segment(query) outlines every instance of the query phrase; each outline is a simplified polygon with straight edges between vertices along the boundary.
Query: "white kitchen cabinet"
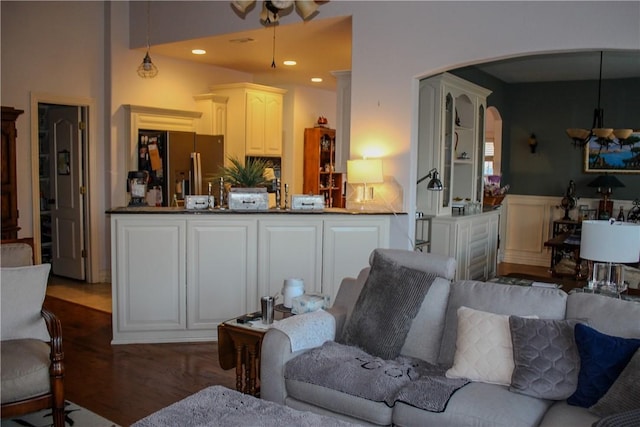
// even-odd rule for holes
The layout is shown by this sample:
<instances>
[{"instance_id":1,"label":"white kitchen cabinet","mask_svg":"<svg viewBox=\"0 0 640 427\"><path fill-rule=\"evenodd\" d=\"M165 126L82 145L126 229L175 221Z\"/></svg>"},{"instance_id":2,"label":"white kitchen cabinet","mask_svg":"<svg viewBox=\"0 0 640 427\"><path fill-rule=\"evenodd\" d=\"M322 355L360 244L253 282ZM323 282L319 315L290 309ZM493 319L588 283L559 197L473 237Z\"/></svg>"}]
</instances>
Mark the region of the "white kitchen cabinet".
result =
<instances>
[{"instance_id":1,"label":"white kitchen cabinet","mask_svg":"<svg viewBox=\"0 0 640 427\"><path fill-rule=\"evenodd\" d=\"M500 214L499 209L478 214L454 216L438 216L431 219L431 252L453 257L457 260L456 280L488 280L496 275L499 218Z\"/></svg>"},{"instance_id":2,"label":"white kitchen cabinet","mask_svg":"<svg viewBox=\"0 0 640 427\"><path fill-rule=\"evenodd\" d=\"M304 279L306 292L322 292L334 298L343 277L354 277L367 265L371 250L380 247L389 247L391 214L329 214L301 212L248 213L240 214L228 211L206 212L176 212L175 208L122 208L111 211L112 251L113 344L206 341L217 339L217 325L223 321L245 313L259 310L259 297L280 293L285 278L299 277Z\"/></svg>"},{"instance_id":3,"label":"white kitchen cabinet","mask_svg":"<svg viewBox=\"0 0 640 427\"><path fill-rule=\"evenodd\" d=\"M117 217L112 220L112 278L114 339L121 336L124 341L141 334L153 341L167 331L185 330L186 326L186 277L184 273L186 265L185 250L186 234L186 220L167 216L141 217Z\"/></svg>"},{"instance_id":4,"label":"white kitchen cabinet","mask_svg":"<svg viewBox=\"0 0 640 427\"><path fill-rule=\"evenodd\" d=\"M187 222L187 325L188 329L206 329L215 330L218 324L239 314L257 310L258 293L256 275L257 253L251 247L257 238L257 220L240 217L213 218L206 220L191 220Z\"/></svg>"},{"instance_id":5,"label":"white kitchen cabinet","mask_svg":"<svg viewBox=\"0 0 640 427\"><path fill-rule=\"evenodd\" d=\"M330 295L332 303L338 291L342 279L346 277L356 277L361 269L369 265L369 257L372 251L377 248L388 248L390 239L389 232L389 216L363 216L355 215L350 217L328 218L324 224L323 267L323 276L322 293Z\"/></svg>"},{"instance_id":6,"label":"white kitchen cabinet","mask_svg":"<svg viewBox=\"0 0 640 427\"><path fill-rule=\"evenodd\" d=\"M439 75L425 79L420 82L418 149L418 179L428 174L434 167L438 170L443 186L443 191L427 191L428 179L418 185L416 209L427 215L451 215L453 202L458 201L483 201L484 127L486 98L491 92L486 89L450 74L444 73Z\"/></svg>"},{"instance_id":7,"label":"white kitchen cabinet","mask_svg":"<svg viewBox=\"0 0 640 427\"><path fill-rule=\"evenodd\" d=\"M283 96L286 90L278 88L250 83L233 83L211 86L210 93L196 96L199 107L205 113L204 118L209 117L215 118L220 117L222 113L215 115L215 111L209 112L212 108L220 104L220 99L226 99L226 108L224 112L226 117L225 140L226 157L236 157L243 160L247 155L254 156L265 156L278 157L282 155L283 131ZM216 105L208 105L209 101Z\"/></svg>"},{"instance_id":8,"label":"white kitchen cabinet","mask_svg":"<svg viewBox=\"0 0 640 427\"><path fill-rule=\"evenodd\" d=\"M282 290L284 279L291 278L304 279L305 292L321 292L322 282L322 222L315 219L309 219L309 215L293 218L289 217L287 221L280 219L272 219L261 220L259 225L258 246L259 259L258 268L258 285L261 296L278 294Z\"/></svg>"}]
</instances>

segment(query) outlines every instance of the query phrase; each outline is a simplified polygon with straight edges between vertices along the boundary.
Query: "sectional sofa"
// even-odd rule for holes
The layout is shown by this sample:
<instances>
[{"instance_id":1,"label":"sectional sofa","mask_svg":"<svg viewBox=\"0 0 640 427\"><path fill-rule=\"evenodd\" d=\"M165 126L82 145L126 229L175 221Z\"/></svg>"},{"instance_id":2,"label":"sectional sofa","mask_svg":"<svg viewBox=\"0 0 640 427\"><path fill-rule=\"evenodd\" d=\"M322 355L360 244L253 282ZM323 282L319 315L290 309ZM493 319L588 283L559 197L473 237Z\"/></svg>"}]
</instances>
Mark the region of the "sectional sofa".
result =
<instances>
[{"instance_id":1,"label":"sectional sofa","mask_svg":"<svg viewBox=\"0 0 640 427\"><path fill-rule=\"evenodd\" d=\"M453 281L456 262L451 258L402 250L377 249L357 278L344 278L330 313L314 313L319 322L294 316L281 322L285 327L272 327L264 337L261 353L261 397L284 405L366 425L552 427L603 425L623 416L640 417L638 409L640 350L640 303L589 293L566 293L558 288L526 287L474 281ZM378 396L378 378L360 377L359 371L343 371L346 359L354 359L367 375L384 365L380 376L407 377L409 383L391 399ZM421 373L427 372L421 387L440 392L443 387L452 391L439 408L429 409L430 404L404 398L406 387L414 386ZM306 343L302 349L294 341L307 334L320 337L316 342ZM398 319L397 313L407 313L408 319ZM357 328L370 329L360 337ZM353 384L359 385L356 391L348 389ZM432 394L422 392L421 400ZM423 295L414 290L423 287Z\"/></svg>"}]
</instances>

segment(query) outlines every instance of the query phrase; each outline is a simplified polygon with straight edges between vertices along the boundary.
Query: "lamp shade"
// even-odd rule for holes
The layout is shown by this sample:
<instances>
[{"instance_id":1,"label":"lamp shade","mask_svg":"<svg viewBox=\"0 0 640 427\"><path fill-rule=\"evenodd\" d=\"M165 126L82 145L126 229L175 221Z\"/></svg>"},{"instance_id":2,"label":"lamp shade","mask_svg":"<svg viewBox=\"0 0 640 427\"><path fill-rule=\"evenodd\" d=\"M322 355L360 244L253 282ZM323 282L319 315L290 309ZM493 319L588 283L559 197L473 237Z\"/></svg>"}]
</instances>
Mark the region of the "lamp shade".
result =
<instances>
[{"instance_id":1,"label":"lamp shade","mask_svg":"<svg viewBox=\"0 0 640 427\"><path fill-rule=\"evenodd\" d=\"M595 179L588 184L589 187L609 188L613 188L626 187L623 183L614 176L610 175L600 175Z\"/></svg>"},{"instance_id":2,"label":"lamp shade","mask_svg":"<svg viewBox=\"0 0 640 427\"><path fill-rule=\"evenodd\" d=\"M361 159L357 160L347 160L347 181L354 184L365 184L380 183L384 182L382 168L382 159Z\"/></svg>"},{"instance_id":3,"label":"lamp shade","mask_svg":"<svg viewBox=\"0 0 640 427\"><path fill-rule=\"evenodd\" d=\"M612 222L607 220L605 221L583 221L582 226L580 250L580 257L584 259L600 262L623 263L636 263L640 258L640 224L621 222Z\"/></svg>"}]
</instances>

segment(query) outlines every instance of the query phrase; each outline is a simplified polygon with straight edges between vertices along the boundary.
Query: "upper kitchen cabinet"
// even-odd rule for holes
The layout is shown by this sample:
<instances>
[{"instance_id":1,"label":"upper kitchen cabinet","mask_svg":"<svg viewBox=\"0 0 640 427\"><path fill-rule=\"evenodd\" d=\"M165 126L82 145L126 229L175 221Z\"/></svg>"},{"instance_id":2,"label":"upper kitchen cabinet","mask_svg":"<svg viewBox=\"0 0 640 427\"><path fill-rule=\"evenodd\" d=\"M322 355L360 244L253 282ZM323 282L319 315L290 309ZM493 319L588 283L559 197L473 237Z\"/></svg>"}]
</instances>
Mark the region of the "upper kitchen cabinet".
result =
<instances>
[{"instance_id":1,"label":"upper kitchen cabinet","mask_svg":"<svg viewBox=\"0 0 640 427\"><path fill-rule=\"evenodd\" d=\"M443 185L443 191L428 191L426 187L429 179L418 184L416 209L427 215L450 215L455 202L482 201L483 186L484 124L487 97L491 91L450 74L444 73L420 81L419 112L418 179L428 174L432 169L436 168Z\"/></svg>"},{"instance_id":2,"label":"upper kitchen cabinet","mask_svg":"<svg viewBox=\"0 0 640 427\"><path fill-rule=\"evenodd\" d=\"M236 157L243 160L247 156L263 156L280 157L282 153L283 101L284 89L248 83L234 83L214 86L210 87L211 93L195 96L200 109L206 112L210 112L213 123L226 119L226 126L216 128L224 131L227 157ZM219 108L226 104L226 114L222 113Z\"/></svg>"}]
</instances>

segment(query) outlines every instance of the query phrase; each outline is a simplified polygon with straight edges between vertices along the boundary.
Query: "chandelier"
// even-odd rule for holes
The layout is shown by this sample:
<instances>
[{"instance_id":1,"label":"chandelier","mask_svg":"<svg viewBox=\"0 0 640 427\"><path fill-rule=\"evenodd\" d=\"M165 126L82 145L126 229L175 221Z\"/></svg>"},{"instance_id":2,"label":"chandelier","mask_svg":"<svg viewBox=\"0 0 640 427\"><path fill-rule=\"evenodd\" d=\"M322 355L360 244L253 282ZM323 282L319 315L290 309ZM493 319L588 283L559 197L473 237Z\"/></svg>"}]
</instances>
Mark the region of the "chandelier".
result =
<instances>
[{"instance_id":1,"label":"chandelier","mask_svg":"<svg viewBox=\"0 0 640 427\"><path fill-rule=\"evenodd\" d=\"M612 143L616 143L622 146L627 138L633 133L633 129L619 129L605 128L603 117L604 112L600 105L602 78L602 71L603 53L601 50L600 55L600 62L598 88L598 102L597 107L594 111L592 128L590 130L578 128L570 128L566 129L567 135L572 139L574 146L583 147L593 139L599 144L607 147Z\"/></svg>"},{"instance_id":2,"label":"chandelier","mask_svg":"<svg viewBox=\"0 0 640 427\"><path fill-rule=\"evenodd\" d=\"M318 8L318 4L313 0L268 0L263 2L262 10L260 16L260 21L266 25L276 23L282 13L295 5L295 8L304 21L305 20L315 13ZM241 13L244 14L247 10L256 0L235 0L230 3Z\"/></svg>"}]
</instances>

